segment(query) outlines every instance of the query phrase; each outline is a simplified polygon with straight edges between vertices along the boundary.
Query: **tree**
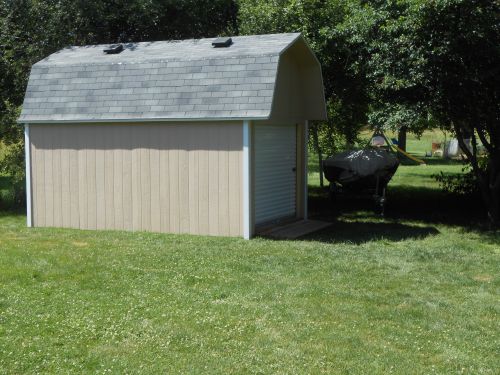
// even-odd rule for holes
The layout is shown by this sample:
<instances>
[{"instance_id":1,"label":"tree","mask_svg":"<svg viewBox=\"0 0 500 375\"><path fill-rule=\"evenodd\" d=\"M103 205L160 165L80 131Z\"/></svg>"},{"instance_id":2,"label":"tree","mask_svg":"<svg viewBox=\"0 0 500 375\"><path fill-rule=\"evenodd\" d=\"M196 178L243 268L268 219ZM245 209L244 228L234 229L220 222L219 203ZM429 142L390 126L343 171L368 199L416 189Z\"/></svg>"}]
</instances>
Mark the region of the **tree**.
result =
<instances>
[{"instance_id":1,"label":"tree","mask_svg":"<svg viewBox=\"0 0 500 375\"><path fill-rule=\"evenodd\" d=\"M475 1L456 0L421 6L420 15L420 27L417 42L431 46L425 53L429 75L427 89L431 97L430 108L442 121L450 125L476 176L491 221L494 226L500 226L500 45L500 2L481 0ZM484 169L479 161L477 137L487 150L487 162ZM467 149L464 140L467 135L471 136L472 150ZM431 26L436 30L433 34L426 28Z\"/></svg>"},{"instance_id":2,"label":"tree","mask_svg":"<svg viewBox=\"0 0 500 375\"><path fill-rule=\"evenodd\" d=\"M500 2L488 0L392 0L371 2L365 5L374 16L369 29L365 23L356 24L354 19L353 27L363 31L369 56L368 68L375 105L372 116L381 122L392 121L398 114L406 112L417 121L407 123L411 130L422 128L427 120L436 122L454 132L472 167L492 224L498 227L500 219L500 100L498 91L500 86ZM486 149L486 163L481 163L478 151L479 141ZM467 136L472 138L472 150L467 149L464 140Z\"/></svg>"},{"instance_id":3,"label":"tree","mask_svg":"<svg viewBox=\"0 0 500 375\"><path fill-rule=\"evenodd\" d=\"M234 0L185 0L181 1L169 0L0 0L0 142L8 147L7 157L0 161L0 169L12 175L17 183L16 189L20 192L24 175L23 158L23 130L16 122L23 99L31 66L36 62L64 47L70 45L101 44L120 42L145 41L207 37L237 31L237 7Z\"/></svg>"}]
</instances>

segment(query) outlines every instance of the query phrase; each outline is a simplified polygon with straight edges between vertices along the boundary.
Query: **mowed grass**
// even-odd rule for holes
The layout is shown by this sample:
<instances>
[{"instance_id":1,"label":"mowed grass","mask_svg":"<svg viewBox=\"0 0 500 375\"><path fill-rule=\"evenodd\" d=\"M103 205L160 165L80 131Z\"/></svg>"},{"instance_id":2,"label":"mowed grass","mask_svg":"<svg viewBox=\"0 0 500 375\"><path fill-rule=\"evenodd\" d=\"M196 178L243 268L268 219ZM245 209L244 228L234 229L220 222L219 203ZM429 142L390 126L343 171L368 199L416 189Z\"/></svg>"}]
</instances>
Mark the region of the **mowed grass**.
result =
<instances>
[{"instance_id":1,"label":"mowed grass","mask_svg":"<svg viewBox=\"0 0 500 375\"><path fill-rule=\"evenodd\" d=\"M0 373L307 373L406 374L451 373L498 374L500 343L499 296L500 234L483 230L481 212L475 206L441 194L428 176L428 166L405 170L389 188L387 217L383 219L371 213L369 202L357 201L340 202L336 210L330 210L324 190L311 186L311 215L332 221L332 227L297 241L276 241L259 238L249 241L239 239L160 234L25 228L25 216L5 212L0 215Z\"/></svg>"},{"instance_id":2,"label":"mowed grass","mask_svg":"<svg viewBox=\"0 0 500 375\"><path fill-rule=\"evenodd\" d=\"M498 300L499 236L440 226L430 228L418 223L383 224L367 220L360 224L347 219L330 230L300 241L243 240L154 234L43 229L25 229L23 216L3 215L0 220L0 367L4 373L110 372L115 373L226 373L230 372L325 373L496 373L498 369L499 305ZM401 237L382 236L382 232L390 230Z\"/></svg>"},{"instance_id":3,"label":"mowed grass","mask_svg":"<svg viewBox=\"0 0 500 375\"><path fill-rule=\"evenodd\" d=\"M432 142L442 143L445 141L449 141L453 136L449 133L444 132L439 130L431 130L429 131L425 131L420 137L416 137L416 136L410 133L407 134L407 151L414 155L418 157L423 157L432 150ZM397 132L391 131L386 131L385 134L389 139L397 139L398 137ZM365 131L361 133L361 137L368 140L373 135L373 131Z\"/></svg>"}]
</instances>

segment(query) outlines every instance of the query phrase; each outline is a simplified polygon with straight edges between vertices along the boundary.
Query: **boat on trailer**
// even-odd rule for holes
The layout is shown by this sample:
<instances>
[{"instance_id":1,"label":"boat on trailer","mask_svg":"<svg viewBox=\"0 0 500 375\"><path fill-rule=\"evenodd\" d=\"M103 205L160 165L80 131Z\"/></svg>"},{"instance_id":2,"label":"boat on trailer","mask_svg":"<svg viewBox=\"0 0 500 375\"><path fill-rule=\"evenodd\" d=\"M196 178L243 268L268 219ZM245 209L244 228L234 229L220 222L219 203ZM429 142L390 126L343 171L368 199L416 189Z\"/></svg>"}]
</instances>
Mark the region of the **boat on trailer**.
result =
<instances>
[{"instance_id":1,"label":"boat on trailer","mask_svg":"<svg viewBox=\"0 0 500 375\"><path fill-rule=\"evenodd\" d=\"M339 194L353 194L372 195L378 211L383 215L385 207L385 193L388 184L399 167L399 160L395 155L385 150L377 148L368 148L360 150L355 150L338 153L327 159L323 163L323 172L326 178L330 183L330 196L334 201Z\"/></svg>"}]
</instances>

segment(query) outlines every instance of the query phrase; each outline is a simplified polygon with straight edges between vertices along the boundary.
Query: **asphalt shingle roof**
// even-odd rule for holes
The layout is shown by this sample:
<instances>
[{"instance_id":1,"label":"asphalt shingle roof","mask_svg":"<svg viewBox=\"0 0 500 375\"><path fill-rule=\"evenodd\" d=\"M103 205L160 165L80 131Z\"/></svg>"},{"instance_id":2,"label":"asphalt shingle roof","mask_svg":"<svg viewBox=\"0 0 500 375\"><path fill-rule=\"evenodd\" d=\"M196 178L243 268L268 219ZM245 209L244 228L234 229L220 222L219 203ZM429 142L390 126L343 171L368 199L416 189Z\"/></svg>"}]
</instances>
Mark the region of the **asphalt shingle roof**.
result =
<instances>
[{"instance_id":1,"label":"asphalt shingle roof","mask_svg":"<svg viewBox=\"0 0 500 375\"><path fill-rule=\"evenodd\" d=\"M299 33L233 37L233 44L227 48L213 48L211 44L215 38L194 40L133 43L125 45L121 54L109 55L103 52L104 46L69 47L53 54L33 66L20 119L22 123L51 121L93 121L147 119L194 119L266 118L270 116L279 59L280 54L299 38Z\"/></svg>"}]
</instances>

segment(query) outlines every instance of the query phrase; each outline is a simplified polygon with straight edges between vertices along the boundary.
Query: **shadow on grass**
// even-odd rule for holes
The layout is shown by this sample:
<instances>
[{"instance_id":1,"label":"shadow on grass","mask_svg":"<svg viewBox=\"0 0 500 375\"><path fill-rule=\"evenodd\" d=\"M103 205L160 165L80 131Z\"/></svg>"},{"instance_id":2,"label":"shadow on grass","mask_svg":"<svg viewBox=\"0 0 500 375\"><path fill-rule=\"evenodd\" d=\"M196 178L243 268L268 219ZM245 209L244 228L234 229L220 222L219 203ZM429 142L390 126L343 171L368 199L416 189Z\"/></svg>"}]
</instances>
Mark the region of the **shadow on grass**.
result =
<instances>
[{"instance_id":1,"label":"shadow on grass","mask_svg":"<svg viewBox=\"0 0 500 375\"><path fill-rule=\"evenodd\" d=\"M386 217L394 219L401 219L412 220L430 223L459 226L467 228L483 229L487 222L486 214L481 200L479 196L469 196L465 197L448 194L438 190L430 188L403 185L389 189L387 196L387 204Z\"/></svg>"},{"instance_id":2,"label":"shadow on grass","mask_svg":"<svg viewBox=\"0 0 500 375\"><path fill-rule=\"evenodd\" d=\"M438 224L459 226L465 229L488 230L488 221L480 197L474 196L464 198L452 195L446 194L439 190L425 187L418 187L406 185L388 187L385 218L391 221L396 222L404 220L409 221L419 222L425 225L434 225ZM362 212L366 212L373 218L378 218L373 212L374 204L370 197L365 198L344 196L339 199L333 204L329 201L327 188L310 187L309 210L311 218L335 222L341 218Z\"/></svg>"},{"instance_id":3,"label":"shadow on grass","mask_svg":"<svg viewBox=\"0 0 500 375\"><path fill-rule=\"evenodd\" d=\"M439 234L437 225L452 226L457 227L466 232L480 233L482 240L491 243L500 243L500 231L491 231L480 197L476 196L463 197L447 194L437 189L415 186L402 185L388 188L386 210L383 218L373 212L374 204L371 197L349 196L343 196L334 203L330 202L327 188L310 187L309 198L309 218L331 222L332 226L316 233L306 236L303 240L326 242L331 243L346 243L360 244L376 240L399 241L411 239L419 239Z\"/></svg>"},{"instance_id":4,"label":"shadow on grass","mask_svg":"<svg viewBox=\"0 0 500 375\"><path fill-rule=\"evenodd\" d=\"M357 221L335 221L332 226L324 230L306 236L301 240L306 240L333 243L345 243L362 244L368 242L379 240L396 241L415 239L420 239L441 233L435 227L429 226L425 227L392 222L381 222Z\"/></svg>"},{"instance_id":5,"label":"shadow on grass","mask_svg":"<svg viewBox=\"0 0 500 375\"><path fill-rule=\"evenodd\" d=\"M3 217L13 217L26 216L26 213L24 208L1 208L0 206L0 218Z\"/></svg>"},{"instance_id":6,"label":"shadow on grass","mask_svg":"<svg viewBox=\"0 0 500 375\"><path fill-rule=\"evenodd\" d=\"M409 154L425 162L425 164L435 166L440 166L461 165L465 165L463 160L457 159L449 159L434 157L423 156L419 153L409 152ZM419 164L405 157L400 158L401 165L412 166L419 166Z\"/></svg>"},{"instance_id":7,"label":"shadow on grass","mask_svg":"<svg viewBox=\"0 0 500 375\"><path fill-rule=\"evenodd\" d=\"M424 162L428 165L441 165L445 166L450 165L464 165L464 162L460 160L452 159L446 159L434 157L421 157L421 160L426 161Z\"/></svg>"}]
</instances>

